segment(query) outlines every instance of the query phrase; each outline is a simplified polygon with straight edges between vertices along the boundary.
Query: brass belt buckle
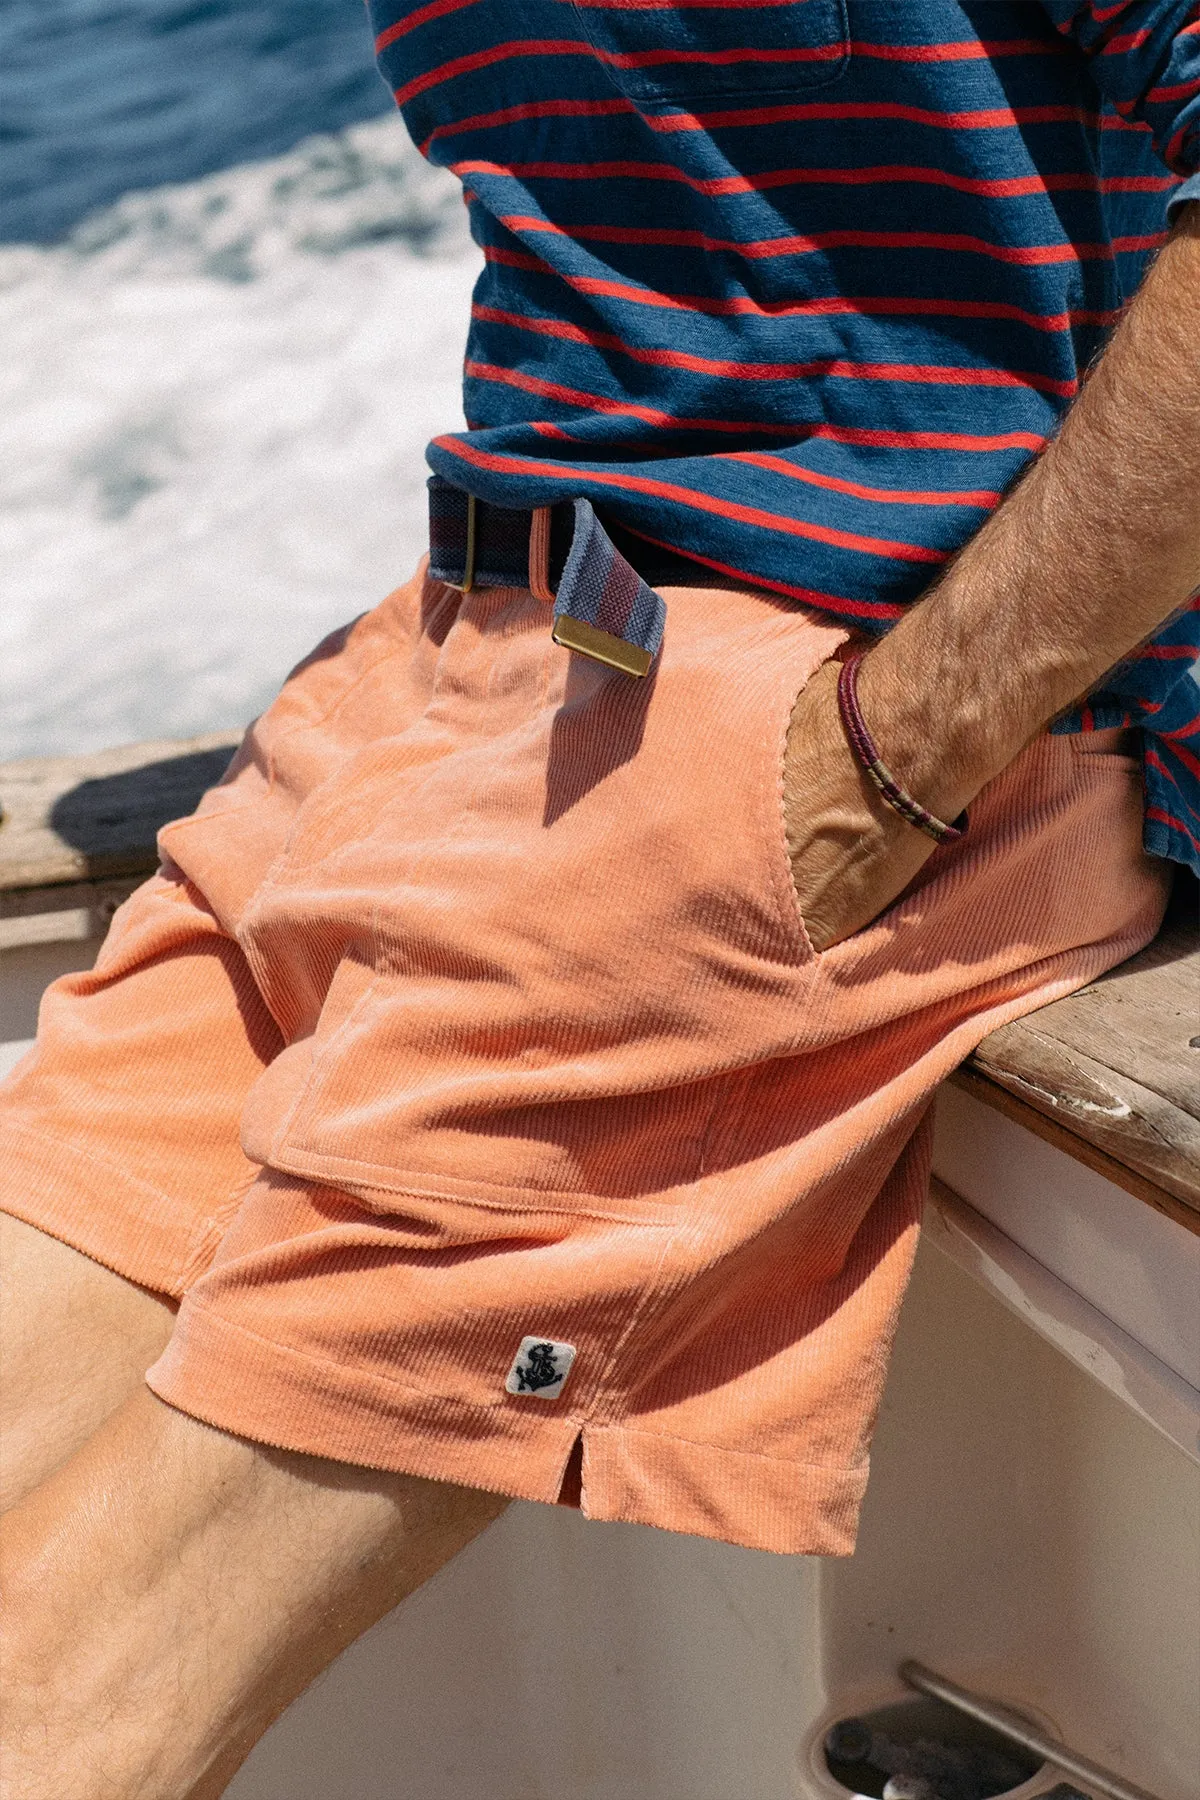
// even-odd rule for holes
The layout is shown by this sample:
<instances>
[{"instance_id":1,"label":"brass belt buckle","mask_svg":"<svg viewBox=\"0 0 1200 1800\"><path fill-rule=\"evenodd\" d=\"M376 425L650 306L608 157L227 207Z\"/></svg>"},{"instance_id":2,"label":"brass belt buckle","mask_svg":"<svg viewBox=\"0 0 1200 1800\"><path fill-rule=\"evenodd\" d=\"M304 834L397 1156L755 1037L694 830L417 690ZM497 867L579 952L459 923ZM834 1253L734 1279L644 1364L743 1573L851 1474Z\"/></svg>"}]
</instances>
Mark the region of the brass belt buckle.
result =
<instances>
[{"instance_id":1,"label":"brass belt buckle","mask_svg":"<svg viewBox=\"0 0 1200 1800\"><path fill-rule=\"evenodd\" d=\"M631 676L646 677L654 659L649 651L600 629L567 613L556 615L551 634L555 643Z\"/></svg>"}]
</instances>

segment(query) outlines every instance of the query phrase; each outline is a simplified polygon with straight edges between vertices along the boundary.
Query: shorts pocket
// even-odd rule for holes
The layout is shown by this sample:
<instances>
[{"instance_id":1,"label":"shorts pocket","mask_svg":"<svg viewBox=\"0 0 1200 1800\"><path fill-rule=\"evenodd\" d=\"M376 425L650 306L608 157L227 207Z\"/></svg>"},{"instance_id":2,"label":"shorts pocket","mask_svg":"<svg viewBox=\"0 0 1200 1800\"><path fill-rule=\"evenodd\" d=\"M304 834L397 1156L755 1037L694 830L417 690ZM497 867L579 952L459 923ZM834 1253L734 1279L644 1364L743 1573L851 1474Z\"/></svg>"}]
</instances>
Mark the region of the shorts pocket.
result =
<instances>
[{"instance_id":1,"label":"shorts pocket","mask_svg":"<svg viewBox=\"0 0 1200 1800\"><path fill-rule=\"evenodd\" d=\"M663 7L640 0L573 0L574 8L596 52L618 87L639 105L737 96L743 100L823 86L838 80L848 66L850 51L846 0L761 0L750 6L742 0Z\"/></svg>"},{"instance_id":2,"label":"shorts pocket","mask_svg":"<svg viewBox=\"0 0 1200 1800\"><path fill-rule=\"evenodd\" d=\"M1086 766L1120 768L1139 773L1141 768L1140 733L1135 730L1115 728L1102 728L1072 734L1066 738L1076 758Z\"/></svg>"}]
</instances>

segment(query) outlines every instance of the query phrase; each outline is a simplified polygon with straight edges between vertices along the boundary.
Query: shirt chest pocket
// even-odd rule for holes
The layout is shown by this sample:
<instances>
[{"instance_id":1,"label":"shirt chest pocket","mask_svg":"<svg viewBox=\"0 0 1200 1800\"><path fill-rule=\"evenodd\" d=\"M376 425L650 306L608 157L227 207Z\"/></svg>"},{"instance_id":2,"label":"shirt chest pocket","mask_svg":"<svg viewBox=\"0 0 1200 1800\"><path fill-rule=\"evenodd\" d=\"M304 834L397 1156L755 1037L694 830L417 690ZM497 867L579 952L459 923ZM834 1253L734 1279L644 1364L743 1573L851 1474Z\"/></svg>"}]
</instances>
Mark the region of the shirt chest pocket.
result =
<instances>
[{"instance_id":1,"label":"shirt chest pocket","mask_svg":"<svg viewBox=\"0 0 1200 1800\"><path fill-rule=\"evenodd\" d=\"M637 104L731 97L742 99L825 86L843 75L850 56L847 0L691 0L673 4L659 0L571 0L597 54L617 86Z\"/></svg>"}]
</instances>

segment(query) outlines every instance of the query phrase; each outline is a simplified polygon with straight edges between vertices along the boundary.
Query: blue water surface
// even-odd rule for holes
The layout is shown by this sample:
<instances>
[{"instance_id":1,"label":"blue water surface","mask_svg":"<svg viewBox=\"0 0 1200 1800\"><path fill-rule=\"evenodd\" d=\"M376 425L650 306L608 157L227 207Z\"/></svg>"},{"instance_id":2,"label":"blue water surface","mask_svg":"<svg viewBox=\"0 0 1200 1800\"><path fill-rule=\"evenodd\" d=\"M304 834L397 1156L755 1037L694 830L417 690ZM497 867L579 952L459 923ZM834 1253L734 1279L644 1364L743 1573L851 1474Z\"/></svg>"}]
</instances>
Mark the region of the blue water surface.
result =
<instances>
[{"instance_id":1,"label":"blue water surface","mask_svg":"<svg viewBox=\"0 0 1200 1800\"><path fill-rule=\"evenodd\" d=\"M391 99L374 68L370 33L362 0L0 0L0 241L49 242L61 237L85 214L129 190L187 180L233 164L281 153L312 132L336 129L390 109Z\"/></svg>"}]
</instances>

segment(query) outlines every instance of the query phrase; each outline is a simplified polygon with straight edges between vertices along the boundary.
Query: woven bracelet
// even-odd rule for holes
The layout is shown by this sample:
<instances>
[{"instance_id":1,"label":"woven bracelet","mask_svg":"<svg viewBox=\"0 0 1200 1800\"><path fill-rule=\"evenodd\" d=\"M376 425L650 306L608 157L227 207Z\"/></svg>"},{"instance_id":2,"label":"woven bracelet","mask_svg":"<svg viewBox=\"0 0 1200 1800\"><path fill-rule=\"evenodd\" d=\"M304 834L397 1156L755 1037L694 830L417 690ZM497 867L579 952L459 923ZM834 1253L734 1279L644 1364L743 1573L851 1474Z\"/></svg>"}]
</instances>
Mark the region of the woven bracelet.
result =
<instances>
[{"instance_id":1,"label":"woven bracelet","mask_svg":"<svg viewBox=\"0 0 1200 1800\"><path fill-rule=\"evenodd\" d=\"M857 667L862 659L862 652L849 657L841 664L837 687L837 696L840 714L847 737L863 769L889 807L940 843L951 843L963 838L969 820L965 810L954 823L948 824L924 808L895 778L881 758L861 714L856 691Z\"/></svg>"}]
</instances>

